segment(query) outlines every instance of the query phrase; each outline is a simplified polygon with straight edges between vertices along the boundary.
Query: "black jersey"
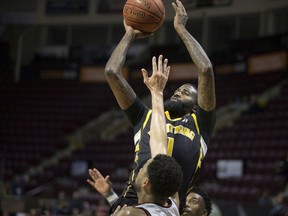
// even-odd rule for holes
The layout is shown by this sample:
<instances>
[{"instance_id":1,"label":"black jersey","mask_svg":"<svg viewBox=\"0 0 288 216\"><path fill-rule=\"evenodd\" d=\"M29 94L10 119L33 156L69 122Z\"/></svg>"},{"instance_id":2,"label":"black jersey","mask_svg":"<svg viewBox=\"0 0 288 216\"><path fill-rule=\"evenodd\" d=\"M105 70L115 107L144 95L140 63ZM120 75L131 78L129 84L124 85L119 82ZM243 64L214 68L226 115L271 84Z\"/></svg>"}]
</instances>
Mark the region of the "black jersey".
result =
<instances>
[{"instance_id":1,"label":"black jersey","mask_svg":"<svg viewBox=\"0 0 288 216\"><path fill-rule=\"evenodd\" d=\"M192 114L181 118L171 119L168 111L165 112L166 120L166 127L168 142L168 155L172 155L182 168L183 174L183 183L179 190L180 202L180 206L185 204L187 190L192 179L195 173L201 166L201 162L207 151L207 146L206 144L209 140L215 121L215 112L206 112L198 107L196 114ZM130 175L129 181L127 182L127 186L122 195L127 199L133 199L137 203L137 195L134 186L135 179L141 167L145 164L147 160L151 158L151 154L149 142L150 138L150 126L152 110L147 107L137 98L132 106L125 111L130 121L134 127L134 143L135 147L134 168Z\"/></svg>"}]
</instances>

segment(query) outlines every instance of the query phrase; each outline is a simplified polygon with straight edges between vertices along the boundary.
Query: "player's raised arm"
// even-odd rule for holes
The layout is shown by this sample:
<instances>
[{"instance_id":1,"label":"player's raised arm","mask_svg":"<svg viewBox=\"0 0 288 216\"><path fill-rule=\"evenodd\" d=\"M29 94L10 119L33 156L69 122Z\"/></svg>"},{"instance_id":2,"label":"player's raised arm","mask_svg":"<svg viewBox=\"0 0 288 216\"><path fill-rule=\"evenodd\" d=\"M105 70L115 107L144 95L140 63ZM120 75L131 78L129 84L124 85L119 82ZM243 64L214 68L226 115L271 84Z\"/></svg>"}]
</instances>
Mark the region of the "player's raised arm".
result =
<instances>
[{"instance_id":1,"label":"player's raised arm","mask_svg":"<svg viewBox=\"0 0 288 216\"><path fill-rule=\"evenodd\" d=\"M110 57L105 67L105 75L108 82L112 90L121 109L127 109L134 101L136 97L136 94L128 83L123 76L122 72L128 50L135 37L135 34L132 28L128 28L130 29L127 29L125 34L118 45L117 46Z\"/></svg>"},{"instance_id":2,"label":"player's raised arm","mask_svg":"<svg viewBox=\"0 0 288 216\"><path fill-rule=\"evenodd\" d=\"M179 35L184 43L198 71L198 104L203 110L208 111L215 109L216 103L215 89L213 69L212 65L208 57L202 47L188 31L185 26L188 20L188 16L184 7L180 0L176 0L176 3L173 2L172 5L175 11L174 23L174 27L176 31Z\"/></svg>"},{"instance_id":3,"label":"player's raised arm","mask_svg":"<svg viewBox=\"0 0 288 216\"><path fill-rule=\"evenodd\" d=\"M152 158L159 154L167 154L167 141L166 120L164 112L163 92L167 82L170 72L170 66L168 66L168 58L163 61L163 57L161 54L158 59L158 64L155 55L152 59L152 74L149 78L146 69L142 69L143 76L144 82L150 91L151 95L152 105L152 113L150 129L150 142L151 156ZM172 197L176 203L179 208L179 202L180 204L178 193L175 193Z\"/></svg>"},{"instance_id":4,"label":"player's raised arm","mask_svg":"<svg viewBox=\"0 0 288 216\"><path fill-rule=\"evenodd\" d=\"M152 116L150 130L150 142L151 156L152 158L159 154L167 154L167 140L166 125L166 121L164 112L163 91L167 82L170 70L170 66L168 66L168 61L166 58L163 62L163 57L161 54L158 59L158 65L157 62L156 57L152 57L152 76L148 78L148 72L144 69L142 69L143 76L144 78L144 82L149 89L151 94L152 100Z\"/></svg>"},{"instance_id":5,"label":"player's raised arm","mask_svg":"<svg viewBox=\"0 0 288 216\"><path fill-rule=\"evenodd\" d=\"M123 76L122 72L123 68L126 58L128 50L135 38L145 37L149 35L144 34L137 30L135 30L129 26L126 25L124 20L124 25L126 32L117 46L110 57L105 67L105 75L108 82L112 90L121 109L124 110L131 106L136 99L136 95L134 91L128 83Z\"/></svg>"}]
</instances>

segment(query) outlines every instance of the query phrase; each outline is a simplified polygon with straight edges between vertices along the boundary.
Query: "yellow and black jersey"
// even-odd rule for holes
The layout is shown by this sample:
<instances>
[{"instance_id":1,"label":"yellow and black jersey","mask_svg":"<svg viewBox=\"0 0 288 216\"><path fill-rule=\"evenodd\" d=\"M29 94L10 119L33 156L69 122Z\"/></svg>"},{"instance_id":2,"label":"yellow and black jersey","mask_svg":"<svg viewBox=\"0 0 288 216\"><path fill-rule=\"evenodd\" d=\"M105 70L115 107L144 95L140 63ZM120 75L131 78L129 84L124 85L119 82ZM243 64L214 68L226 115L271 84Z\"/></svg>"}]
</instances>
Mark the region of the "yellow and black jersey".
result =
<instances>
[{"instance_id":1,"label":"yellow and black jersey","mask_svg":"<svg viewBox=\"0 0 288 216\"><path fill-rule=\"evenodd\" d=\"M180 201L180 207L185 203L186 193L195 173L201 166L201 161L204 157L207 151L207 144L215 123L215 111L207 112L198 107L197 113L175 119L171 119L168 111L165 112L166 120L166 128L168 140L168 154L174 157L175 159L181 166L183 171L183 182L179 191ZM150 126L152 110L142 104L140 100L137 98L132 106L125 111L130 121L134 127L134 143L135 147L134 168L130 175L129 181L127 182L127 186L123 193L124 198L134 200L137 204L137 195L134 186L135 179L140 169L151 156L149 141L150 139Z\"/></svg>"}]
</instances>

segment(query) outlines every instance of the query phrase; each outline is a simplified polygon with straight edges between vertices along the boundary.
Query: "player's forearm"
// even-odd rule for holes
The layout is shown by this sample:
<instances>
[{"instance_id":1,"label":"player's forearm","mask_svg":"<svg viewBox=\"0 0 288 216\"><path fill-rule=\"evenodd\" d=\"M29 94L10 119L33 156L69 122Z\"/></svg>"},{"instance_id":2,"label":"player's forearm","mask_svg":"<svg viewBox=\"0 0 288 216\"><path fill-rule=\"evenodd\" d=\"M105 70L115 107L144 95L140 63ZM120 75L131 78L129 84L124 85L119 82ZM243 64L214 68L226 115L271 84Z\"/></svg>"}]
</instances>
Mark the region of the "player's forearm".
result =
<instances>
[{"instance_id":1,"label":"player's forearm","mask_svg":"<svg viewBox=\"0 0 288 216\"><path fill-rule=\"evenodd\" d=\"M180 36L188 51L192 60L196 66L198 70L199 73L203 73L209 75L213 75L212 66L212 65L207 55L201 46L197 41L188 31L184 26L178 26L176 29L177 32L179 36Z\"/></svg>"},{"instance_id":2,"label":"player's forearm","mask_svg":"<svg viewBox=\"0 0 288 216\"><path fill-rule=\"evenodd\" d=\"M135 37L135 35L133 32L133 30L129 31L127 31L123 37L118 45L113 52L107 63L105 68L105 72L106 76L111 74L119 73L121 72L125 62L128 50Z\"/></svg>"},{"instance_id":3,"label":"player's forearm","mask_svg":"<svg viewBox=\"0 0 288 216\"><path fill-rule=\"evenodd\" d=\"M158 154L167 154L167 142L166 123L164 111L163 96L163 92L151 92L152 100L152 111L153 109L152 115L150 131L150 140L151 156L153 157L157 155Z\"/></svg>"}]
</instances>

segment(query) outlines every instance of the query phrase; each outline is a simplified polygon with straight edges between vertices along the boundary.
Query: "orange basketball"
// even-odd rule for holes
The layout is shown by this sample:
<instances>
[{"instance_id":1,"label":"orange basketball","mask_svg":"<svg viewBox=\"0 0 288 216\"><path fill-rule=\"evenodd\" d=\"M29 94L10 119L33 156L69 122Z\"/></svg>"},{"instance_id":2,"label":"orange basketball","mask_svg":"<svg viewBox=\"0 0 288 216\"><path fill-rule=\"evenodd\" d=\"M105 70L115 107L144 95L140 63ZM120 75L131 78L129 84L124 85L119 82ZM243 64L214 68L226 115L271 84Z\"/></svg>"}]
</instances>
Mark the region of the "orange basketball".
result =
<instances>
[{"instance_id":1,"label":"orange basketball","mask_svg":"<svg viewBox=\"0 0 288 216\"><path fill-rule=\"evenodd\" d=\"M142 31L142 32L151 33L157 30L162 24L165 18L165 8L162 1L160 0L127 0L124 6L123 11L123 16L127 25L132 27L135 29Z\"/></svg>"}]
</instances>

